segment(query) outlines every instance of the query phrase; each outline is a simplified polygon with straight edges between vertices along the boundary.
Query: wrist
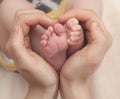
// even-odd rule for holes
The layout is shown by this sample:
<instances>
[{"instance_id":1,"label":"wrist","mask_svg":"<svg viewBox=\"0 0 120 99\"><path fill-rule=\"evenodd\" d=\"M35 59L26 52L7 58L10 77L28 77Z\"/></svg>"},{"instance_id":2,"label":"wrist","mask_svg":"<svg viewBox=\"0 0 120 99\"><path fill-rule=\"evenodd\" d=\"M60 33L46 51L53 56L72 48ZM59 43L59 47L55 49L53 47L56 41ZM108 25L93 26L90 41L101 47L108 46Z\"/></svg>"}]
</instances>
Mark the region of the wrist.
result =
<instances>
[{"instance_id":1,"label":"wrist","mask_svg":"<svg viewBox=\"0 0 120 99\"><path fill-rule=\"evenodd\" d=\"M41 86L40 87L38 86L33 86L35 87L29 86L28 88L28 92L25 98L26 99L57 99L57 96L58 90L57 86L53 86L51 87L45 88Z\"/></svg>"},{"instance_id":2,"label":"wrist","mask_svg":"<svg viewBox=\"0 0 120 99\"><path fill-rule=\"evenodd\" d=\"M61 80L60 87L61 95L63 99L91 99L90 94L89 81L88 80L78 81L69 81L63 78Z\"/></svg>"}]
</instances>

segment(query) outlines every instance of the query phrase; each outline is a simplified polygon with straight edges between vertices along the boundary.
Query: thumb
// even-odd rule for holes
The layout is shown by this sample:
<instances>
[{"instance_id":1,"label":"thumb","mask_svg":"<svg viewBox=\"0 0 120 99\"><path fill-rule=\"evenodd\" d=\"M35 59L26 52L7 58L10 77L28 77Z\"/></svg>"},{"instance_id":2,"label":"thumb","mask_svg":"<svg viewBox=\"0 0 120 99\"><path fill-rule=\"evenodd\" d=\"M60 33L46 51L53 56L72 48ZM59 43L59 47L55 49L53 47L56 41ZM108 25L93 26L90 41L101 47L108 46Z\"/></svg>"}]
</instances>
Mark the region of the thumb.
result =
<instances>
[{"instance_id":1,"label":"thumb","mask_svg":"<svg viewBox=\"0 0 120 99\"><path fill-rule=\"evenodd\" d=\"M27 48L25 46L24 35L22 30L20 26L16 26L14 30L11 34L9 39L8 42L7 46L9 50L12 55L11 55L14 60L18 60L18 58L20 62L21 58L23 61L23 59L27 59L29 56Z\"/></svg>"},{"instance_id":2,"label":"thumb","mask_svg":"<svg viewBox=\"0 0 120 99\"><path fill-rule=\"evenodd\" d=\"M91 30L86 33L86 37L88 41L86 46L84 47L89 51L87 52L91 55L89 56L100 56L98 58L102 57L100 58L102 59L104 57L109 48L108 45L109 40L108 39L106 35L105 36L105 31L104 31L99 23L100 22L95 22L91 23L89 30Z\"/></svg>"}]
</instances>

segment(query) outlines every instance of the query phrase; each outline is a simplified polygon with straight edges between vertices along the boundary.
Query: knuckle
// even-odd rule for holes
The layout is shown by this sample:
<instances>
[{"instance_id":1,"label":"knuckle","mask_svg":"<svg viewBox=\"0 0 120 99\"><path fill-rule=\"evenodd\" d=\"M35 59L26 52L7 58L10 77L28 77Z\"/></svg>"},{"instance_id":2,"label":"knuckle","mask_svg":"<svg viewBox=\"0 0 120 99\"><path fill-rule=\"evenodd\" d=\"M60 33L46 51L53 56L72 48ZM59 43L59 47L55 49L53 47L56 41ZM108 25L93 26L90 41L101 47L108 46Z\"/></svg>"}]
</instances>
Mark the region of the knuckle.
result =
<instances>
[{"instance_id":1,"label":"knuckle","mask_svg":"<svg viewBox=\"0 0 120 99\"><path fill-rule=\"evenodd\" d=\"M20 20L21 19L23 15L23 11L21 10L17 10L14 17L14 20Z\"/></svg>"},{"instance_id":2,"label":"knuckle","mask_svg":"<svg viewBox=\"0 0 120 99\"><path fill-rule=\"evenodd\" d=\"M17 10L15 14L15 17L19 17L22 13L22 11L21 10Z\"/></svg>"},{"instance_id":3,"label":"knuckle","mask_svg":"<svg viewBox=\"0 0 120 99\"><path fill-rule=\"evenodd\" d=\"M11 53L16 52L17 48L17 44L14 42L15 43L8 44L7 48Z\"/></svg>"},{"instance_id":4,"label":"knuckle","mask_svg":"<svg viewBox=\"0 0 120 99\"><path fill-rule=\"evenodd\" d=\"M60 78L64 79L68 81L72 81L73 79L71 75L73 74L71 73L69 73L69 72L65 70L66 71L61 71L61 73Z\"/></svg>"},{"instance_id":5,"label":"knuckle","mask_svg":"<svg viewBox=\"0 0 120 99\"><path fill-rule=\"evenodd\" d=\"M112 37L109 33L105 38L105 36L100 39L104 42L102 43L105 44L107 48L108 46L108 48L112 45L113 39Z\"/></svg>"},{"instance_id":6,"label":"knuckle","mask_svg":"<svg viewBox=\"0 0 120 99\"><path fill-rule=\"evenodd\" d=\"M100 42L107 47L110 47L111 46L113 41L111 36L110 35L108 36L103 36L99 37L99 42Z\"/></svg>"},{"instance_id":7,"label":"knuckle","mask_svg":"<svg viewBox=\"0 0 120 99\"><path fill-rule=\"evenodd\" d=\"M103 42L105 44L107 42L107 38L104 36L100 36L102 37L99 37L100 42Z\"/></svg>"},{"instance_id":8,"label":"knuckle","mask_svg":"<svg viewBox=\"0 0 120 99\"><path fill-rule=\"evenodd\" d=\"M50 81L48 85L53 86L57 84L58 82L58 81L57 77L53 76L55 77L52 77L48 80Z\"/></svg>"},{"instance_id":9,"label":"knuckle","mask_svg":"<svg viewBox=\"0 0 120 99\"><path fill-rule=\"evenodd\" d=\"M95 66L99 64L100 61L98 57L97 59L97 56L93 53L89 53L88 55L87 53L86 60L87 61L89 65Z\"/></svg>"}]
</instances>

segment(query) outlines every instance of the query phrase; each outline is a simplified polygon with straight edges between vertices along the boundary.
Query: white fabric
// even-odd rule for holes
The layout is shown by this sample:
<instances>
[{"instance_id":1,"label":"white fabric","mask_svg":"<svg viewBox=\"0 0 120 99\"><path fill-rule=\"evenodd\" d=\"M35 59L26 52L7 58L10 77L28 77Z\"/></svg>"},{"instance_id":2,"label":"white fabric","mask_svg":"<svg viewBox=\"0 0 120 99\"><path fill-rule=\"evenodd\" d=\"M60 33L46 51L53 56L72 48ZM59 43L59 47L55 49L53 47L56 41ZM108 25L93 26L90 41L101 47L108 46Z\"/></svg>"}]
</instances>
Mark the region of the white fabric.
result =
<instances>
[{"instance_id":1,"label":"white fabric","mask_svg":"<svg viewBox=\"0 0 120 99\"><path fill-rule=\"evenodd\" d=\"M5 61L9 63L13 63L15 62L11 59L7 57L5 57L7 56L3 54L5 53L0 52L0 56L2 56L4 60Z\"/></svg>"},{"instance_id":2,"label":"white fabric","mask_svg":"<svg viewBox=\"0 0 120 99\"><path fill-rule=\"evenodd\" d=\"M92 80L91 83L91 87L93 99L120 99L120 62L120 38L119 40L120 36L120 0L104 0L104 10L103 19L106 26L110 32L114 40L113 45L110 50L105 57L104 61L103 61L102 65L94 75ZM12 72L6 71L0 67L0 99L23 99L27 91L27 84L25 80L18 74Z\"/></svg>"}]
</instances>

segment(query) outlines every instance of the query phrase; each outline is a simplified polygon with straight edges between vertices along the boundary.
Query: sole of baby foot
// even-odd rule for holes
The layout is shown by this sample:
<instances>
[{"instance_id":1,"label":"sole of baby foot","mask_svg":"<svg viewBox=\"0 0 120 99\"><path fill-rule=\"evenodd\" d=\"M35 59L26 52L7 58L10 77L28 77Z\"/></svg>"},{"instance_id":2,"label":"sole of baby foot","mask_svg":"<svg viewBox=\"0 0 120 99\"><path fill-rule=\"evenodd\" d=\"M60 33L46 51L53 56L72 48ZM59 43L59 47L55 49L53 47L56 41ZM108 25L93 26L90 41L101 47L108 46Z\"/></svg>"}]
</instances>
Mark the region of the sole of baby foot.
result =
<instances>
[{"instance_id":1,"label":"sole of baby foot","mask_svg":"<svg viewBox=\"0 0 120 99\"><path fill-rule=\"evenodd\" d=\"M43 56L46 60L46 61L52 65L55 69L56 71L60 71L60 70L62 67L66 59L66 53L68 46L67 40L67 36L64 28L62 25L57 23L57 25L56 23L53 27L49 27L47 31L46 29L46 31L41 38L42 40L41 39L41 44L40 44L42 48L42 52Z\"/></svg>"}]
</instances>

